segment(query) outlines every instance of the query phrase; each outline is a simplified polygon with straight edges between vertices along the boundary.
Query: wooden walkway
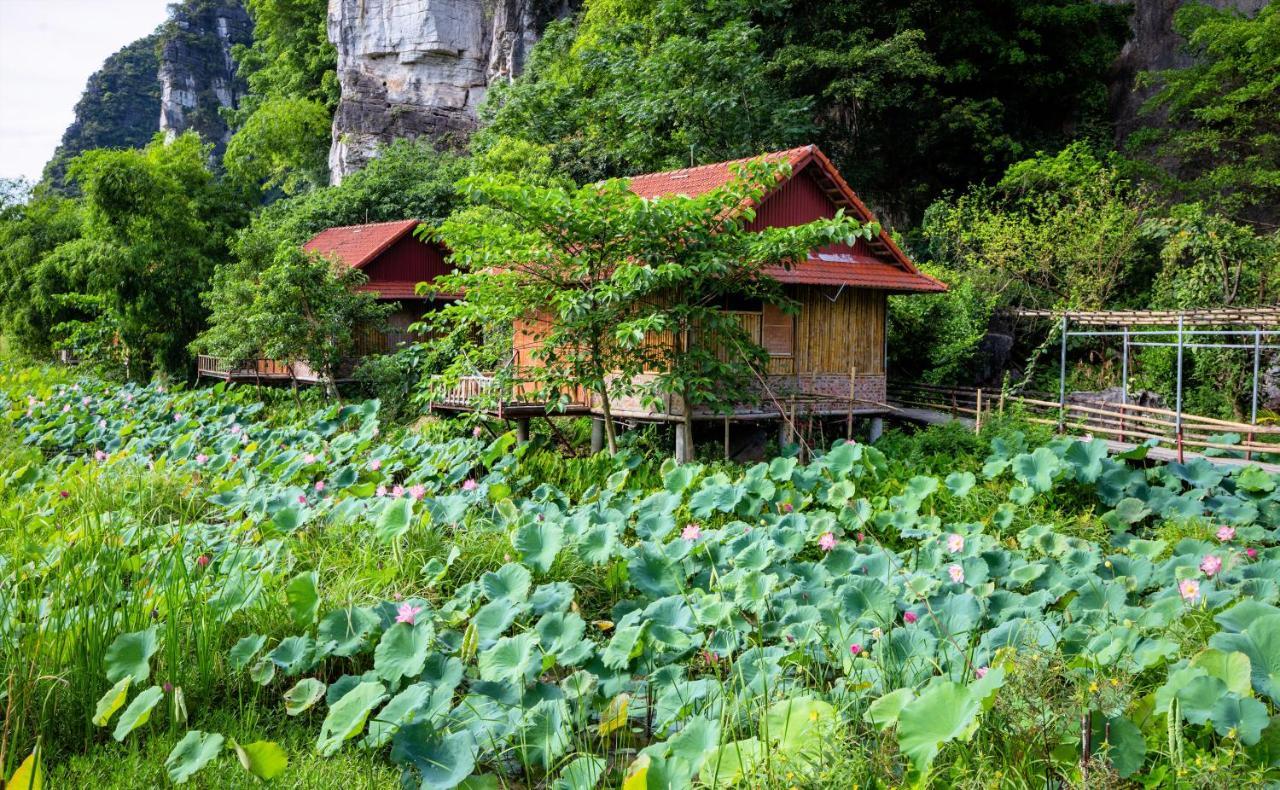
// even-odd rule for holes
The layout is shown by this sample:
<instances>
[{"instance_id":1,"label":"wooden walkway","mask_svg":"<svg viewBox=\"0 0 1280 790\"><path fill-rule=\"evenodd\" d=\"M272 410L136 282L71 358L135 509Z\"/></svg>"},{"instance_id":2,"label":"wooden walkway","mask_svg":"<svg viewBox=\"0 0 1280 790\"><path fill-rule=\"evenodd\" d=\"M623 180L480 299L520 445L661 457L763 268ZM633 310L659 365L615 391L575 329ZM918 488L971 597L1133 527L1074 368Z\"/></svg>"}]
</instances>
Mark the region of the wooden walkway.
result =
<instances>
[{"instance_id":1,"label":"wooden walkway","mask_svg":"<svg viewBox=\"0 0 1280 790\"><path fill-rule=\"evenodd\" d=\"M917 407L895 409L889 413L889 417L925 425L940 425L952 422L958 422L971 429L975 422L973 418L953 415L943 411ZM1195 459L1203 459L1215 465L1233 467L1256 466L1269 473L1280 474L1280 464L1223 456L1210 456L1195 452L1183 451L1183 462ZM1159 446L1147 448L1146 458L1164 462L1178 462L1178 454L1176 450ZM1104 439L1111 454L1121 454L1135 449L1141 445L1109 439Z\"/></svg>"}]
</instances>

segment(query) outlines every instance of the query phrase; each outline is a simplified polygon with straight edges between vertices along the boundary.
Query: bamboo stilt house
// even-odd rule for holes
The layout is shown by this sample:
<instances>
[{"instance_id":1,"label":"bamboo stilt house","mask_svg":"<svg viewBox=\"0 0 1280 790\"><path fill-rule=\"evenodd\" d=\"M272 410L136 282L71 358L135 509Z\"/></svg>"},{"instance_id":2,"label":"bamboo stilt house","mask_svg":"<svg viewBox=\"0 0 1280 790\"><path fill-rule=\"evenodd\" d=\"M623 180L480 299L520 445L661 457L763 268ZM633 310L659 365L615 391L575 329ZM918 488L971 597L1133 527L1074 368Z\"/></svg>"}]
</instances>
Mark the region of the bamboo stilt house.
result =
<instances>
[{"instance_id":1,"label":"bamboo stilt house","mask_svg":"<svg viewBox=\"0 0 1280 790\"><path fill-rule=\"evenodd\" d=\"M892 294L945 292L947 285L921 272L884 231L869 239L812 250L807 258L788 267L778 266L766 270L800 307L793 315L776 305L747 302L728 306L754 341L768 352L769 359L757 402L741 404L732 417L736 419L777 419L787 403L797 397L805 401L804 412L811 415L877 414L886 411L886 357L887 297ZM867 224L876 219L818 147L810 145L766 155L769 160L788 162L791 173L759 201L750 228L787 227L835 216L839 209ZM483 409L498 416L519 417L546 414L550 405L532 402L527 394L536 390L538 361L531 354L547 318L532 315L515 325L512 357L518 384L496 399L498 406ZM697 196L731 181L738 160L631 177L629 189L643 198L679 195ZM647 421L685 420L685 406L672 396L658 407L645 407L638 398L622 398L611 405L614 416ZM464 381L436 406L446 410L470 410L490 382L482 375ZM567 393L569 406L558 413L600 414L600 405L582 391ZM724 417L696 409L687 417L696 420Z\"/></svg>"}]
</instances>

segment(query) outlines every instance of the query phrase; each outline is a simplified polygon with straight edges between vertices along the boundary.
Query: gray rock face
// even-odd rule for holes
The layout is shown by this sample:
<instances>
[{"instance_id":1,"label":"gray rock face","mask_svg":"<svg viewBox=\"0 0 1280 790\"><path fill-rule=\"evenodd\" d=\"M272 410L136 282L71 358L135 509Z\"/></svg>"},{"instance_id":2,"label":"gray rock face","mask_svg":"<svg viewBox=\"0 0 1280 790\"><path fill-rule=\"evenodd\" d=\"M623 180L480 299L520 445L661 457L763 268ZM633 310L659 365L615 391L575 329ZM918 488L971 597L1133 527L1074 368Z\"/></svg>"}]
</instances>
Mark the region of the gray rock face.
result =
<instances>
[{"instance_id":1,"label":"gray rock face","mask_svg":"<svg viewBox=\"0 0 1280 790\"><path fill-rule=\"evenodd\" d=\"M571 0L549 3L541 0L451 0L329 0L328 35L337 48L341 99L335 115L329 162L332 183L364 166L380 145L399 138L427 137L443 148L459 145L476 126L476 111L491 80L514 78L522 69L528 52L549 20L570 12L580 4Z\"/></svg>"},{"instance_id":2,"label":"gray rock face","mask_svg":"<svg viewBox=\"0 0 1280 790\"><path fill-rule=\"evenodd\" d=\"M173 7L172 16L163 28L159 70L161 101L159 127L169 138L192 128L215 147L214 156L219 158L230 134L220 109L236 107L246 91L243 81L237 77L232 52L233 45L251 43L253 23L239 0L188 0Z\"/></svg>"},{"instance_id":3,"label":"gray rock face","mask_svg":"<svg viewBox=\"0 0 1280 790\"><path fill-rule=\"evenodd\" d=\"M1183 67L1190 64L1191 59L1184 50L1185 40L1173 30L1173 18L1178 9L1194 1L1220 9L1231 8L1251 17L1267 4L1268 0L1099 0L1107 4L1133 3L1133 13L1131 20L1132 35L1117 60L1110 90L1110 101L1118 140L1123 141L1131 133L1152 120L1139 114L1140 109L1154 91L1150 88L1135 88L1135 79L1140 72Z\"/></svg>"}]
</instances>

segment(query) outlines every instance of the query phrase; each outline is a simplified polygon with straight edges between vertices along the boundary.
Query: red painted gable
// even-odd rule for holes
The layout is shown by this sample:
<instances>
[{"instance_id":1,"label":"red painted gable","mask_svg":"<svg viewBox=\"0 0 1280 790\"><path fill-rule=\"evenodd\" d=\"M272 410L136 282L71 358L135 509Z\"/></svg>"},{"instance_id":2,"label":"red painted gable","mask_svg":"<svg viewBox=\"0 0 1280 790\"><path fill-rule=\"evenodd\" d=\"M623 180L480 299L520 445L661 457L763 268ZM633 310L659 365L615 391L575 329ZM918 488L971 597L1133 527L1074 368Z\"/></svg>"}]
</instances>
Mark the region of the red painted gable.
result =
<instances>
[{"instance_id":1,"label":"red painted gable","mask_svg":"<svg viewBox=\"0 0 1280 790\"><path fill-rule=\"evenodd\" d=\"M836 245L812 252L807 259L789 267L771 267L767 273L784 283L806 285L840 285L871 288L899 292L933 292L946 290L945 284L920 272L883 230L870 242L859 239L855 245ZM755 229L799 225L816 219L833 217L840 207L866 224L876 219L817 147L811 145L763 155L767 161L789 163L792 173L756 205L757 216L748 227ZM698 196L728 183L734 175L733 165L749 161L742 159L665 172L640 175L629 180L630 189L642 197L650 198L668 195Z\"/></svg>"},{"instance_id":2,"label":"red painted gable","mask_svg":"<svg viewBox=\"0 0 1280 790\"><path fill-rule=\"evenodd\" d=\"M423 282L432 282L438 277L452 271L439 244L418 239L412 232L420 223L413 219L397 221L330 228L319 233L304 245L305 250L335 257L348 265L363 270L368 279L358 290L377 293L380 297L399 300L420 298L416 293L416 284Z\"/></svg>"}]
</instances>

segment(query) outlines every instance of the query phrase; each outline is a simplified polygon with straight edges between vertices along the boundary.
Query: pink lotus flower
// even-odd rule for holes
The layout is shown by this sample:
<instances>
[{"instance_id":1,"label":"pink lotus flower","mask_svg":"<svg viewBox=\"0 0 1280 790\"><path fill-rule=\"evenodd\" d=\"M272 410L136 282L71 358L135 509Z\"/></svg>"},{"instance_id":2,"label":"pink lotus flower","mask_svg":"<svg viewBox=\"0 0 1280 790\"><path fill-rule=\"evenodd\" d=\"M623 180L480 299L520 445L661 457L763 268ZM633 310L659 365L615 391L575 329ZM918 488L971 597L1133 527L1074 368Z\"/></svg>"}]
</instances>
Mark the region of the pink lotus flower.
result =
<instances>
[{"instance_id":1,"label":"pink lotus flower","mask_svg":"<svg viewBox=\"0 0 1280 790\"><path fill-rule=\"evenodd\" d=\"M837 541L833 533L831 532L827 532L822 534L818 540L818 544L821 549L828 552L835 548Z\"/></svg>"},{"instance_id":2,"label":"pink lotus flower","mask_svg":"<svg viewBox=\"0 0 1280 790\"><path fill-rule=\"evenodd\" d=\"M953 582L959 584L963 584L965 579L964 569L959 564L952 564L947 569L948 574Z\"/></svg>"},{"instance_id":3,"label":"pink lotus flower","mask_svg":"<svg viewBox=\"0 0 1280 790\"><path fill-rule=\"evenodd\" d=\"M106 461L108 459L108 455L105 451L101 450L96 450L94 454L95 459L100 462Z\"/></svg>"},{"instance_id":4,"label":"pink lotus flower","mask_svg":"<svg viewBox=\"0 0 1280 790\"><path fill-rule=\"evenodd\" d=\"M163 685L163 689L164 693L168 694L173 692L173 686L171 683L166 681Z\"/></svg>"},{"instance_id":5,"label":"pink lotus flower","mask_svg":"<svg viewBox=\"0 0 1280 790\"><path fill-rule=\"evenodd\" d=\"M1211 577L1221 570L1222 564L1221 558L1215 555L1206 555L1201 562L1199 567L1207 576Z\"/></svg>"},{"instance_id":6,"label":"pink lotus flower","mask_svg":"<svg viewBox=\"0 0 1280 790\"><path fill-rule=\"evenodd\" d=\"M298 503L303 504L307 504L307 499L305 495L299 495L297 499Z\"/></svg>"},{"instance_id":7,"label":"pink lotus flower","mask_svg":"<svg viewBox=\"0 0 1280 790\"><path fill-rule=\"evenodd\" d=\"M681 535L683 540L691 542L698 540L700 538L701 532L700 527L696 524L690 523L683 528Z\"/></svg>"},{"instance_id":8,"label":"pink lotus flower","mask_svg":"<svg viewBox=\"0 0 1280 790\"><path fill-rule=\"evenodd\" d=\"M382 466L382 461L379 459L374 459L370 461L369 466L370 470L376 472L380 470Z\"/></svg>"},{"instance_id":9,"label":"pink lotus flower","mask_svg":"<svg viewBox=\"0 0 1280 790\"><path fill-rule=\"evenodd\" d=\"M70 497L70 492L66 490L61 490L60 493L60 497L64 499L66 499Z\"/></svg>"},{"instance_id":10,"label":"pink lotus flower","mask_svg":"<svg viewBox=\"0 0 1280 790\"><path fill-rule=\"evenodd\" d=\"M791 513L793 510L793 505L789 502L785 502L781 504L781 509L783 513Z\"/></svg>"},{"instance_id":11,"label":"pink lotus flower","mask_svg":"<svg viewBox=\"0 0 1280 790\"><path fill-rule=\"evenodd\" d=\"M405 623L411 625L415 624L415 619L418 614L422 612L422 607L404 603L397 609L396 623Z\"/></svg>"},{"instance_id":12,"label":"pink lotus flower","mask_svg":"<svg viewBox=\"0 0 1280 790\"><path fill-rule=\"evenodd\" d=\"M384 485L379 485L377 488L375 493L377 497L384 497L387 495L388 491L387 487Z\"/></svg>"},{"instance_id":13,"label":"pink lotus flower","mask_svg":"<svg viewBox=\"0 0 1280 790\"><path fill-rule=\"evenodd\" d=\"M908 611L904 613L903 619L906 624L912 624L918 621L918 617L913 611Z\"/></svg>"},{"instance_id":14,"label":"pink lotus flower","mask_svg":"<svg viewBox=\"0 0 1280 790\"><path fill-rule=\"evenodd\" d=\"M989 671L989 667L983 666L975 669L975 675L977 679L981 679L985 677Z\"/></svg>"},{"instance_id":15,"label":"pink lotus flower","mask_svg":"<svg viewBox=\"0 0 1280 790\"><path fill-rule=\"evenodd\" d=\"M856 539L859 544L865 540L865 534L860 531L856 535Z\"/></svg>"},{"instance_id":16,"label":"pink lotus flower","mask_svg":"<svg viewBox=\"0 0 1280 790\"><path fill-rule=\"evenodd\" d=\"M63 407L62 411L63 413L67 413L71 411L71 406L68 404Z\"/></svg>"},{"instance_id":17,"label":"pink lotus flower","mask_svg":"<svg viewBox=\"0 0 1280 790\"><path fill-rule=\"evenodd\" d=\"M478 425L473 427L472 434L474 438L479 438L482 436L483 432L482 428Z\"/></svg>"},{"instance_id":18,"label":"pink lotus flower","mask_svg":"<svg viewBox=\"0 0 1280 790\"><path fill-rule=\"evenodd\" d=\"M314 491L321 492L325 490L325 482L322 480L317 480L314 485Z\"/></svg>"},{"instance_id":19,"label":"pink lotus flower","mask_svg":"<svg viewBox=\"0 0 1280 790\"><path fill-rule=\"evenodd\" d=\"M395 485L392 489L391 493L393 497L399 498L403 496L405 492L404 486L399 485Z\"/></svg>"},{"instance_id":20,"label":"pink lotus flower","mask_svg":"<svg viewBox=\"0 0 1280 790\"><path fill-rule=\"evenodd\" d=\"M462 483L461 487L463 491L470 491L475 490L478 486L477 482L473 479L468 478Z\"/></svg>"},{"instance_id":21,"label":"pink lotus flower","mask_svg":"<svg viewBox=\"0 0 1280 790\"><path fill-rule=\"evenodd\" d=\"M181 422L184 416L180 413L175 413L174 416L174 422Z\"/></svg>"},{"instance_id":22,"label":"pink lotus flower","mask_svg":"<svg viewBox=\"0 0 1280 790\"><path fill-rule=\"evenodd\" d=\"M1235 536L1236 532L1235 528L1223 525L1217 530L1216 535L1219 541L1226 542L1233 540Z\"/></svg>"},{"instance_id":23,"label":"pink lotus flower","mask_svg":"<svg viewBox=\"0 0 1280 790\"><path fill-rule=\"evenodd\" d=\"M107 429L107 423L105 419L100 419L97 424L100 429Z\"/></svg>"},{"instance_id":24,"label":"pink lotus flower","mask_svg":"<svg viewBox=\"0 0 1280 790\"><path fill-rule=\"evenodd\" d=\"M207 455L201 453L196 455L195 460L197 464L202 465L206 463L209 459Z\"/></svg>"},{"instance_id":25,"label":"pink lotus flower","mask_svg":"<svg viewBox=\"0 0 1280 790\"><path fill-rule=\"evenodd\" d=\"M1179 585L1179 591L1182 598L1187 601L1194 601L1200 596L1200 582L1194 579L1185 579Z\"/></svg>"},{"instance_id":26,"label":"pink lotus flower","mask_svg":"<svg viewBox=\"0 0 1280 790\"><path fill-rule=\"evenodd\" d=\"M954 553L959 553L963 551L965 543L964 537L956 533L952 533L947 538L946 544L949 552Z\"/></svg>"},{"instance_id":27,"label":"pink lotus flower","mask_svg":"<svg viewBox=\"0 0 1280 790\"><path fill-rule=\"evenodd\" d=\"M1256 548L1250 547L1246 550L1246 555L1251 559L1255 559L1258 555Z\"/></svg>"},{"instance_id":28,"label":"pink lotus flower","mask_svg":"<svg viewBox=\"0 0 1280 790\"><path fill-rule=\"evenodd\" d=\"M197 565L202 568L207 567L210 562L210 556L203 554L196 558Z\"/></svg>"},{"instance_id":29,"label":"pink lotus flower","mask_svg":"<svg viewBox=\"0 0 1280 790\"><path fill-rule=\"evenodd\" d=\"M313 464L317 462L318 458L315 454L308 453L305 454L303 459L305 464Z\"/></svg>"},{"instance_id":30,"label":"pink lotus flower","mask_svg":"<svg viewBox=\"0 0 1280 790\"><path fill-rule=\"evenodd\" d=\"M852 655L857 656L863 651L863 647L859 644L855 643L850 646L850 651Z\"/></svg>"},{"instance_id":31,"label":"pink lotus flower","mask_svg":"<svg viewBox=\"0 0 1280 790\"><path fill-rule=\"evenodd\" d=\"M872 637L877 640L881 639L883 636L883 630L878 627L873 627L870 632Z\"/></svg>"},{"instance_id":32,"label":"pink lotus flower","mask_svg":"<svg viewBox=\"0 0 1280 790\"><path fill-rule=\"evenodd\" d=\"M81 401L83 406L89 406L91 402L91 399L87 396L81 399Z\"/></svg>"},{"instance_id":33,"label":"pink lotus flower","mask_svg":"<svg viewBox=\"0 0 1280 790\"><path fill-rule=\"evenodd\" d=\"M239 434L242 430L241 426L237 424L233 424L229 430L230 434L234 436Z\"/></svg>"},{"instance_id":34,"label":"pink lotus flower","mask_svg":"<svg viewBox=\"0 0 1280 790\"><path fill-rule=\"evenodd\" d=\"M408 490L409 495L416 501L420 501L424 499L426 490L424 485L420 484L417 484L410 487Z\"/></svg>"}]
</instances>

